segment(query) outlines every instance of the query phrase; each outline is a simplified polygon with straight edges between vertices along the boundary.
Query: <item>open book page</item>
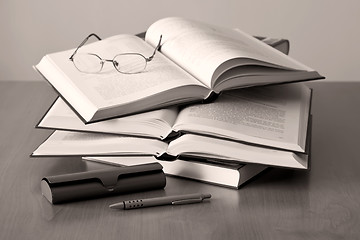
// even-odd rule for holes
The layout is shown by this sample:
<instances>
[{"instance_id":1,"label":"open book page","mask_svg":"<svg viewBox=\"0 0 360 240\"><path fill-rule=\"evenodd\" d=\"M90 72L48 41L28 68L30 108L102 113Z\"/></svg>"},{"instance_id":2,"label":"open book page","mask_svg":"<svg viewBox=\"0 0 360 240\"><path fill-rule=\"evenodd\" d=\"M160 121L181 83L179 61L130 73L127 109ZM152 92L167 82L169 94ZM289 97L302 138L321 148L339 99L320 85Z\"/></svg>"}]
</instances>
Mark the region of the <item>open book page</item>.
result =
<instances>
[{"instance_id":1,"label":"open book page","mask_svg":"<svg viewBox=\"0 0 360 240\"><path fill-rule=\"evenodd\" d=\"M215 102L207 104L188 106L181 110L173 127L174 130L202 134L263 145L295 151L301 152L305 151L307 127L309 114L311 95L311 90L303 84L297 83L298 84L291 84L234 90L226 92L219 96Z\"/></svg>"},{"instance_id":2,"label":"open book page","mask_svg":"<svg viewBox=\"0 0 360 240\"><path fill-rule=\"evenodd\" d=\"M63 96L69 103L77 109L82 109L84 106L77 106L82 98L90 102L94 109L107 109L124 104L138 101L172 89L184 86L198 86L205 89L205 86L165 57L158 51L152 61L148 63L144 72L136 74L124 74L117 72L111 62L105 62L103 69L100 73L93 74L83 73L79 71L69 59L74 50L70 50L47 55L43 59L36 67L47 79L52 79L51 83ZM140 53L147 57L151 56L154 51L154 48L136 36L128 35L118 35L104 40L88 44L79 49L78 53L94 53L104 59L113 59L117 54L124 53ZM199 100L205 96L198 96Z\"/></svg>"},{"instance_id":3,"label":"open book page","mask_svg":"<svg viewBox=\"0 0 360 240\"><path fill-rule=\"evenodd\" d=\"M227 29L181 18L166 18L158 21L151 25L147 31L146 37L146 41L155 46L160 35L163 35L163 43L161 49L163 54L175 62L209 87L214 87L216 78L225 71L236 66L246 64L278 67L284 69L292 69L308 71L313 71L313 70L275 49L247 34L239 30Z\"/></svg>"},{"instance_id":4,"label":"open book page","mask_svg":"<svg viewBox=\"0 0 360 240\"><path fill-rule=\"evenodd\" d=\"M158 156L163 154L166 150L168 144L159 140L155 139L146 138L126 137L108 134L73 132L57 130L47 139L33 152L32 156L51 156L94 155L126 155L149 155Z\"/></svg>"},{"instance_id":5,"label":"open book page","mask_svg":"<svg viewBox=\"0 0 360 240\"><path fill-rule=\"evenodd\" d=\"M172 132L172 126L174 123L178 113L178 109L176 107L170 108L166 108L128 116L116 118L90 124L85 124L65 102L59 96L54 103L42 119L38 125L38 127L44 128L82 131L108 133L127 135L149 137L164 139Z\"/></svg>"},{"instance_id":6,"label":"open book page","mask_svg":"<svg viewBox=\"0 0 360 240\"><path fill-rule=\"evenodd\" d=\"M259 147L221 139L189 134L185 134L171 142L167 150L168 155L181 156L200 157L226 160L231 161L236 161L242 163L251 163L262 164L272 166L293 168L302 169L308 169L308 155L299 153L296 154L292 152Z\"/></svg>"}]
</instances>

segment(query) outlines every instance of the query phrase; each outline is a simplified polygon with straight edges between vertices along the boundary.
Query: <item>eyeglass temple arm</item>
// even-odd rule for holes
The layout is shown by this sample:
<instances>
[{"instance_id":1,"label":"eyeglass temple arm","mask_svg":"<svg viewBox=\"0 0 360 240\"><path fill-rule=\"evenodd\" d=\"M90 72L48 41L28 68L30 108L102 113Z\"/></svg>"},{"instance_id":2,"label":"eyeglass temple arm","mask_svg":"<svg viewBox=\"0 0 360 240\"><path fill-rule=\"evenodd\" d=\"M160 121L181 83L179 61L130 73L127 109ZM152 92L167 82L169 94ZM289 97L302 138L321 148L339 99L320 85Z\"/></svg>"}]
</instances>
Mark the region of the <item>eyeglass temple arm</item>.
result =
<instances>
[{"instance_id":1,"label":"eyeglass temple arm","mask_svg":"<svg viewBox=\"0 0 360 240\"><path fill-rule=\"evenodd\" d=\"M159 43L158 44L154 50L153 54L145 60L149 61L148 62L152 60L155 55L156 51L160 49L161 45L162 35L160 35Z\"/></svg>"},{"instance_id":2,"label":"eyeglass temple arm","mask_svg":"<svg viewBox=\"0 0 360 240\"><path fill-rule=\"evenodd\" d=\"M96 37L100 42L101 38L99 36L94 33L92 33L86 37L79 45L74 52L70 57L70 58L68 59L73 60L73 56L75 55L79 48L83 46L88 40L89 38L93 36L94 37Z\"/></svg>"}]
</instances>

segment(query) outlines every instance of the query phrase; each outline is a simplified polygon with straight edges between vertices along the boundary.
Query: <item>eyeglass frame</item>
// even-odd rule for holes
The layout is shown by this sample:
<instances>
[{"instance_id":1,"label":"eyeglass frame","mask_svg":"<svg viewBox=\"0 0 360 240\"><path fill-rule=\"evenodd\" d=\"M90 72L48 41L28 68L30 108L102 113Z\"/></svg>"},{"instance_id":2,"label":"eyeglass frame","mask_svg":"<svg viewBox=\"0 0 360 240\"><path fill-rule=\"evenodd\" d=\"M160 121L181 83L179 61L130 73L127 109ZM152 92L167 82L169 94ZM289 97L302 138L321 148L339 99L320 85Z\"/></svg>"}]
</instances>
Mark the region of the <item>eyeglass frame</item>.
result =
<instances>
[{"instance_id":1,"label":"eyeglass frame","mask_svg":"<svg viewBox=\"0 0 360 240\"><path fill-rule=\"evenodd\" d=\"M158 43L154 50L153 54L149 57L145 57L145 56L139 53L122 53L115 55L113 59L104 59L99 56L98 55L93 53L88 53L95 56L99 58L100 61L101 59L101 68L97 73L101 72L103 68L105 62L112 62L115 69L119 72L123 74L133 74L140 73L145 70L146 67L148 62L149 62L154 58L156 51L158 51L160 49L161 45L162 35L160 35L160 38ZM113 60L118 56L120 55L124 55L126 54L134 54L142 56L145 60L145 65L144 69L140 72L132 73L121 72L116 66L117 62ZM100 41L102 40L97 34L93 33L91 33L83 40L75 50L73 54L69 57L69 60L72 61L76 69L77 69L81 72L84 72L79 69L78 68L74 62L74 57L78 50L88 41L90 37L94 37L98 39Z\"/></svg>"}]
</instances>

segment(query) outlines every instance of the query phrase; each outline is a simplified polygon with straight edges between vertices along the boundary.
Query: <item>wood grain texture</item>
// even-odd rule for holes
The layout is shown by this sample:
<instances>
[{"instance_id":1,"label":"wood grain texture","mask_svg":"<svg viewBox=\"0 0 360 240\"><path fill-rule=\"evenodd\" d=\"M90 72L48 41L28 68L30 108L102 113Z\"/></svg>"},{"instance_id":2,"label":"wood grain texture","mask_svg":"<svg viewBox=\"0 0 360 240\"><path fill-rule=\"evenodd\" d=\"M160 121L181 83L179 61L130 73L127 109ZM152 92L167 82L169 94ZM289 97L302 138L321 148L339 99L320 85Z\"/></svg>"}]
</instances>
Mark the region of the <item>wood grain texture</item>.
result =
<instances>
[{"instance_id":1,"label":"wood grain texture","mask_svg":"<svg viewBox=\"0 0 360 240\"><path fill-rule=\"evenodd\" d=\"M325 83L321 82L309 84L314 90L312 111L313 115L312 158L311 172L283 169L269 169L239 190L235 190L167 176L167 184L166 189L57 205L51 205L41 196L40 181L43 176L88 170L88 166L78 158L28 158L31 153L52 131L35 129L36 124L56 97L52 88L41 82L0 82L0 239L241 239L359 239L360 235L360 187L360 163L359 159L360 115L360 83ZM200 204L177 206L165 206L153 208L124 211L115 211L108 208L109 204L128 199L190 193L208 192L213 195L211 201Z\"/></svg>"}]
</instances>

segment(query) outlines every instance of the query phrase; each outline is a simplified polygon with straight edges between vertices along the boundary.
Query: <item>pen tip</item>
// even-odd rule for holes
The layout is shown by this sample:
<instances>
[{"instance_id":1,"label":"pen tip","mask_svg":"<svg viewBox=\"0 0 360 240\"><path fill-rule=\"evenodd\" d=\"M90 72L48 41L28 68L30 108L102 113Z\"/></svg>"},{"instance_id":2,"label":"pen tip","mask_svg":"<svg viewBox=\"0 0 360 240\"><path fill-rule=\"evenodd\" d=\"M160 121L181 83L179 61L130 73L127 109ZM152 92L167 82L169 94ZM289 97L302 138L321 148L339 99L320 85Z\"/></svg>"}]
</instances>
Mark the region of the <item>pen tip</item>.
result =
<instances>
[{"instance_id":1,"label":"pen tip","mask_svg":"<svg viewBox=\"0 0 360 240\"><path fill-rule=\"evenodd\" d=\"M211 194L203 194L203 197L204 199L211 198Z\"/></svg>"},{"instance_id":2,"label":"pen tip","mask_svg":"<svg viewBox=\"0 0 360 240\"><path fill-rule=\"evenodd\" d=\"M114 209L124 209L124 204L122 201L121 203L117 203L109 205L109 208Z\"/></svg>"}]
</instances>

